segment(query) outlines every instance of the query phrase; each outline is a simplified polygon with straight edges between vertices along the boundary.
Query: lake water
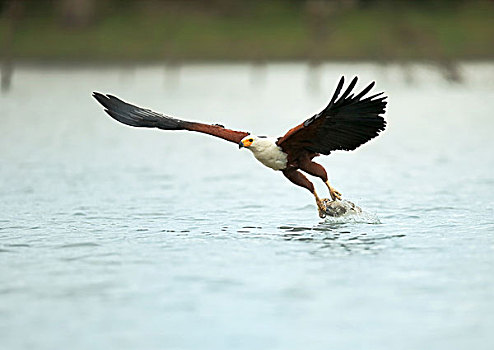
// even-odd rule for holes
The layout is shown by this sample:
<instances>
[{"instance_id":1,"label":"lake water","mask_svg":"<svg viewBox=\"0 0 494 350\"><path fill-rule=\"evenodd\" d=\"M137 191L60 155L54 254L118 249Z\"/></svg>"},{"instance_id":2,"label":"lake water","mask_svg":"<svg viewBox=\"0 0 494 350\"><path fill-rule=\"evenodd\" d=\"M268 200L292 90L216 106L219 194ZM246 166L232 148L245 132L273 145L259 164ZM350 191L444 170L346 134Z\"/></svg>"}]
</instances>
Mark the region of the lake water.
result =
<instances>
[{"instance_id":1,"label":"lake water","mask_svg":"<svg viewBox=\"0 0 494 350\"><path fill-rule=\"evenodd\" d=\"M2 349L460 349L494 349L494 64L460 64L461 82L449 82L437 68L421 65L401 66L362 64L327 64L314 68L303 64L148 66L107 68L27 66L15 67L12 89L0 97L0 340ZM280 135L327 104L340 74L361 76L360 88L373 79L389 96L387 131L355 152L339 152L318 160L328 169L333 186L381 223L366 218L340 223L319 220L312 196L277 173L260 165L246 149L200 134L130 128L111 120L91 97L91 91L109 92L133 103L187 119L216 123L258 134ZM319 192L327 194L322 183L315 182Z\"/></svg>"}]
</instances>

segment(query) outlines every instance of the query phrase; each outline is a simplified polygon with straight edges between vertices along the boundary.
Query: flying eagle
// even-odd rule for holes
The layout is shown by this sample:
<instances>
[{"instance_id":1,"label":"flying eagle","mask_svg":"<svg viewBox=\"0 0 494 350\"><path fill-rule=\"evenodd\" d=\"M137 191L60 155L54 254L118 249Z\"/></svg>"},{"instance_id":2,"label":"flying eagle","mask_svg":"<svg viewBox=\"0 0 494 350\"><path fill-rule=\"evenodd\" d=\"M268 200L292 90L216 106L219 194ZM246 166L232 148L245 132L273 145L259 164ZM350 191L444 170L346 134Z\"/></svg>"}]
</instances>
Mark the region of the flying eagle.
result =
<instances>
[{"instance_id":1,"label":"flying eagle","mask_svg":"<svg viewBox=\"0 0 494 350\"><path fill-rule=\"evenodd\" d=\"M93 96L105 109L106 113L119 122L130 126L156 128L167 130L188 130L212 135L237 144L241 148L246 148L253 152L256 159L266 166L282 173L291 182L309 190L315 198L320 217L324 218L326 214L324 204L316 192L314 186L302 172L320 178L326 185L333 201L341 199L341 194L330 185L326 170L312 159L322 154L329 155L332 151L341 150L351 151L375 137L385 129L386 122L381 115L385 112L386 98L382 92L366 97L376 82L371 83L355 96L352 92L357 82L357 77L354 78L344 92L340 96L344 83L344 77L341 77L329 104L321 111L290 130L282 137L277 138L253 135L247 132L231 130L219 124L212 125L182 120L141 108L125 102L116 97L95 92Z\"/></svg>"}]
</instances>

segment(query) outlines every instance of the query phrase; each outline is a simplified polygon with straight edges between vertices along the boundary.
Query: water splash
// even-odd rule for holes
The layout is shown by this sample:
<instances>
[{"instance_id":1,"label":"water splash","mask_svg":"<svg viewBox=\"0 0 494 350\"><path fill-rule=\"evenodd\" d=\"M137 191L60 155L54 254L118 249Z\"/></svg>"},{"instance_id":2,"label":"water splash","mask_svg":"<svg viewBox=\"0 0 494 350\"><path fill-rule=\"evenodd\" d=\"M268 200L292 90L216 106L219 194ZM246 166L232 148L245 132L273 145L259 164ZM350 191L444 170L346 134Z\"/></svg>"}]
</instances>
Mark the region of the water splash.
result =
<instances>
[{"instance_id":1,"label":"water splash","mask_svg":"<svg viewBox=\"0 0 494 350\"><path fill-rule=\"evenodd\" d=\"M357 223L380 224L381 222L376 214L362 210L360 207L351 202L346 200L331 201L328 199L324 199L324 204L326 207L326 214L325 223L336 224L353 223Z\"/></svg>"}]
</instances>

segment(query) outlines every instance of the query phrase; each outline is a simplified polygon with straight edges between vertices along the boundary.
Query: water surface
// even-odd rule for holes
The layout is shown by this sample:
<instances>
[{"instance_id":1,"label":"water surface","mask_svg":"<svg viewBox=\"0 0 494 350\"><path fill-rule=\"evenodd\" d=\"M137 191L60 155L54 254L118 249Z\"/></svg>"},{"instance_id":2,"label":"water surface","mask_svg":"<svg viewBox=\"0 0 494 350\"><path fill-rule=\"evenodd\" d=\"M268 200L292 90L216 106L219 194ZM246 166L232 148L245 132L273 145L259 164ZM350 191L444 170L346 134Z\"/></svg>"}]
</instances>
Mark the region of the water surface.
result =
<instances>
[{"instance_id":1,"label":"water surface","mask_svg":"<svg viewBox=\"0 0 494 350\"><path fill-rule=\"evenodd\" d=\"M12 90L0 97L0 338L4 349L233 349L492 349L494 345L494 154L494 66L490 64L461 64L462 82L450 83L434 68L417 65L404 70L397 66L327 64L313 70L303 64L261 65L195 65L176 67L69 68L24 66L15 70ZM249 152L229 143L198 134L129 128L109 119L90 96L92 91L109 92L134 103L184 118L222 124L235 129L278 136L325 106L341 74L361 76L360 89L371 79L389 95L388 130L355 152L340 152L318 160L328 169L333 185L348 199L380 218L380 224L353 222L336 224L319 220L311 194L290 184L282 175L258 164ZM321 193L326 190L322 183L315 183Z\"/></svg>"}]
</instances>

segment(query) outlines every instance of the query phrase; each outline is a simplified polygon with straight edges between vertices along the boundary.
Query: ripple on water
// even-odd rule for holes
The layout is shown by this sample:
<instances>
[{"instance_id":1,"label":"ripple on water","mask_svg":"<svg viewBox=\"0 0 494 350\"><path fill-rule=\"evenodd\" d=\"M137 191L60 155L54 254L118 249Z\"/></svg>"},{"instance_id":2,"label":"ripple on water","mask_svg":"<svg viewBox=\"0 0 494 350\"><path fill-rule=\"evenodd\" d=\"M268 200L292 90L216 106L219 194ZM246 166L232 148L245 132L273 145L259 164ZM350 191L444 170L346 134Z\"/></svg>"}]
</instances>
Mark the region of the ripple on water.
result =
<instances>
[{"instance_id":1,"label":"ripple on water","mask_svg":"<svg viewBox=\"0 0 494 350\"><path fill-rule=\"evenodd\" d=\"M89 247L93 247L100 246L99 244L92 242L77 242L79 243L74 243L64 244L60 246L57 247L59 248L78 248Z\"/></svg>"},{"instance_id":2,"label":"ripple on water","mask_svg":"<svg viewBox=\"0 0 494 350\"><path fill-rule=\"evenodd\" d=\"M340 220L327 220L311 227L307 226L287 225L277 227L282 230L281 235L285 240L319 244L318 245L317 251L328 250L338 254L338 252L349 253L361 252L366 253L379 251L391 243L396 239L405 237L405 234L376 234L370 226L361 224L378 224L378 218L374 214L364 213L356 218L339 217Z\"/></svg>"}]
</instances>

